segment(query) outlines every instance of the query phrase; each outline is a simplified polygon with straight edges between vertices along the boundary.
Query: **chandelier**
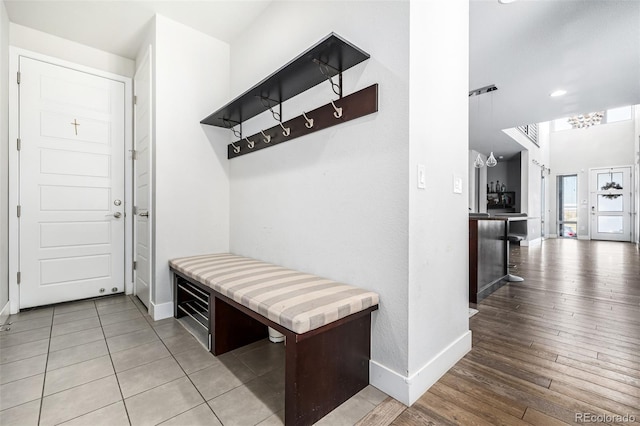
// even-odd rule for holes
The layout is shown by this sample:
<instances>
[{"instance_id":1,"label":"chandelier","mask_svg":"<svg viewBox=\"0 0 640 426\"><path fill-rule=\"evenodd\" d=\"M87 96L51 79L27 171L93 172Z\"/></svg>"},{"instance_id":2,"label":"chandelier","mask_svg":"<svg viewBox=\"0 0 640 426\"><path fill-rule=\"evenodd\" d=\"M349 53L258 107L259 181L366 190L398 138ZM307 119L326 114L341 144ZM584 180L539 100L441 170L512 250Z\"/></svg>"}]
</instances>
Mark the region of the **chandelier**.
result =
<instances>
[{"instance_id":1,"label":"chandelier","mask_svg":"<svg viewBox=\"0 0 640 426\"><path fill-rule=\"evenodd\" d=\"M572 127L574 129L591 127L591 126L600 124L604 116L604 111L598 111L600 112L595 112L577 115L568 118L568 122Z\"/></svg>"}]
</instances>

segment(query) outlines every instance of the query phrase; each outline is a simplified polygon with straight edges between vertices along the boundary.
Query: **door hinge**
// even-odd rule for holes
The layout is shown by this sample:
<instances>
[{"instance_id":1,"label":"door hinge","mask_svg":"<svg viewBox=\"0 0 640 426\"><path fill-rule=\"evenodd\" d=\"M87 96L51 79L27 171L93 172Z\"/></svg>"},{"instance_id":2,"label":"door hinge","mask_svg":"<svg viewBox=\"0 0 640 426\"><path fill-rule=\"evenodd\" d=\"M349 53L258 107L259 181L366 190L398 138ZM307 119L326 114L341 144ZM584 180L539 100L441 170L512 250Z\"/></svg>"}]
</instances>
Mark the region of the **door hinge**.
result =
<instances>
[{"instance_id":1,"label":"door hinge","mask_svg":"<svg viewBox=\"0 0 640 426\"><path fill-rule=\"evenodd\" d=\"M137 266L137 262L135 261L133 261L133 270L136 270Z\"/></svg>"},{"instance_id":2,"label":"door hinge","mask_svg":"<svg viewBox=\"0 0 640 426\"><path fill-rule=\"evenodd\" d=\"M17 140L17 150L20 151L21 149L21 140L19 137Z\"/></svg>"},{"instance_id":3,"label":"door hinge","mask_svg":"<svg viewBox=\"0 0 640 426\"><path fill-rule=\"evenodd\" d=\"M19 70L17 73L17 84L20 84L21 80L21 74Z\"/></svg>"},{"instance_id":4,"label":"door hinge","mask_svg":"<svg viewBox=\"0 0 640 426\"><path fill-rule=\"evenodd\" d=\"M21 283L21 272L17 272L17 284L20 285Z\"/></svg>"},{"instance_id":5,"label":"door hinge","mask_svg":"<svg viewBox=\"0 0 640 426\"><path fill-rule=\"evenodd\" d=\"M137 105L137 97L135 94L133 97L133 104L136 105Z\"/></svg>"},{"instance_id":6,"label":"door hinge","mask_svg":"<svg viewBox=\"0 0 640 426\"><path fill-rule=\"evenodd\" d=\"M132 160L137 160L137 151L135 150L130 150L132 154Z\"/></svg>"},{"instance_id":7,"label":"door hinge","mask_svg":"<svg viewBox=\"0 0 640 426\"><path fill-rule=\"evenodd\" d=\"M21 205L18 205L17 208L17 217L21 217Z\"/></svg>"}]
</instances>

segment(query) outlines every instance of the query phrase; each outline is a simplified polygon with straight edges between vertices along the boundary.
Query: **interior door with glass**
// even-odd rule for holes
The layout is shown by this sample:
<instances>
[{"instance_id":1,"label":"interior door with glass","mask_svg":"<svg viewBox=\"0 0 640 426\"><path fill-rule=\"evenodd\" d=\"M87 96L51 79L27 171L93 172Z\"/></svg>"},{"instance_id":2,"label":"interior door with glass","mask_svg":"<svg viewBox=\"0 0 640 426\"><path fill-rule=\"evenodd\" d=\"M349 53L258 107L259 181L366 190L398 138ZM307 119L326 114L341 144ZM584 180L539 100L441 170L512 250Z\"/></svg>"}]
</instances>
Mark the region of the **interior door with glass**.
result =
<instances>
[{"instance_id":1,"label":"interior door with glass","mask_svg":"<svg viewBox=\"0 0 640 426\"><path fill-rule=\"evenodd\" d=\"M596 240L631 241L631 216L630 212L632 192L631 187L631 167L618 167L612 168L592 169L590 178L591 192L591 238Z\"/></svg>"}]
</instances>

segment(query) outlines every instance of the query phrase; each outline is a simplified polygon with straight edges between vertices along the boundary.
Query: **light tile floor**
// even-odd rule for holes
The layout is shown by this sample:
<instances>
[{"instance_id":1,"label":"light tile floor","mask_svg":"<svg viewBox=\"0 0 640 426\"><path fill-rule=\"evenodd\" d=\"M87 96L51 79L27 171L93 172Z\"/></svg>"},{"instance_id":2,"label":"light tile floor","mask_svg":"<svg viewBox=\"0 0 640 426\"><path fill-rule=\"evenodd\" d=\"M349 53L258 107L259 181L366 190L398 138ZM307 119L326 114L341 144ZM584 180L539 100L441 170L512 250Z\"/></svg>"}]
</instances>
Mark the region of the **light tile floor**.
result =
<instances>
[{"instance_id":1,"label":"light tile floor","mask_svg":"<svg viewBox=\"0 0 640 426\"><path fill-rule=\"evenodd\" d=\"M177 321L171 318L155 322L146 314L146 309L137 298L121 295L86 301L68 303L26 311L10 317L11 330L0 333L0 424L4 426L15 425L156 425L282 425L284 416L284 346L263 340L215 358ZM317 423L327 425L353 425L384 400L387 395L369 386Z\"/></svg>"}]
</instances>

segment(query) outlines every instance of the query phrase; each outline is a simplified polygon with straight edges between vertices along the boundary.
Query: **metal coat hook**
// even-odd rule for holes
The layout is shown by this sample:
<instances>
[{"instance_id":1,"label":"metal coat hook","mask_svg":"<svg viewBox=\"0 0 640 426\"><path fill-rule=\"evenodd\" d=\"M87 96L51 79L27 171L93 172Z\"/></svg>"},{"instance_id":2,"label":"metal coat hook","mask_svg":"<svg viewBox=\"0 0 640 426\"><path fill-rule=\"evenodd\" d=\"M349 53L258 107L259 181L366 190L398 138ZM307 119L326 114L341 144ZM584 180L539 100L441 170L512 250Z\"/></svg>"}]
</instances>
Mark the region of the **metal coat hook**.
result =
<instances>
[{"instance_id":1,"label":"metal coat hook","mask_svg":"<svg viewBox=\"0 0 640 426\"><path fill-rule=\"evenodd\" d=\"M250 140L246 137L244 138L247 142L247 144L250 149L253 149L255 145L255 142Z\"/></svg>"},{"instance_id":2,"label":"metal coat hook","mask_svg":"<svg viewBox=\"0 0 640 426\"><path fill-rule=\"evenodd\" d=\"M263 137L263 142L266 144L270 143L271 139L271 135L269 135L265 134L263 130L260 131L264 138Z\"/></svg>"},{"instance_id":3,"label":"metal coat hook","mask_svg":"<svg viewBox=\"0 0 640 426\"><path fill-rule=\"evenodd\" d=\"M235 154L236 152L236 154L240 153L240 146L236 146L233 142L231 144L233 148Z\"/></svg>"},{"instance_id":4,"label":"metal coat hook","mask_svg":"<svg viewBox=\"0 0 640 426\"><path fill-rule=\"evenodd\" d=\"M313 127L314 123L314 119L310 119L307 117L305 112L303 110L303 116L306 121L305 126L309 129L311 129Z\"/></svg>"},{"instance_id":5,"label":"metal coat hook","mask_svg":"<svg viewBox=\"0 0 640 426\"><path fill-rule=\"evenodd\" d=\"M333 114L336 119L338 119L342 117L342 111L343 111L342 107L336 107L336 106L333 100L331 100L331 103L335 111Z\"/></svg>"},{"instance_id":6,"label":"metal coat hook","mask_svg":"<svg viewBox=\"0 0 640 426\"><path fill-rule=\"evenodd\" d=\"M285 128L281 121L279 123L280 126L283 130L282 134L286 137L290 135L290 128L288 127Z\"/></svg>"}]
</instances>

